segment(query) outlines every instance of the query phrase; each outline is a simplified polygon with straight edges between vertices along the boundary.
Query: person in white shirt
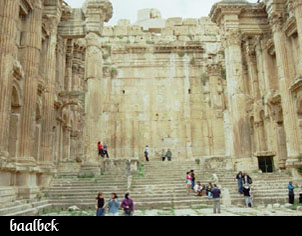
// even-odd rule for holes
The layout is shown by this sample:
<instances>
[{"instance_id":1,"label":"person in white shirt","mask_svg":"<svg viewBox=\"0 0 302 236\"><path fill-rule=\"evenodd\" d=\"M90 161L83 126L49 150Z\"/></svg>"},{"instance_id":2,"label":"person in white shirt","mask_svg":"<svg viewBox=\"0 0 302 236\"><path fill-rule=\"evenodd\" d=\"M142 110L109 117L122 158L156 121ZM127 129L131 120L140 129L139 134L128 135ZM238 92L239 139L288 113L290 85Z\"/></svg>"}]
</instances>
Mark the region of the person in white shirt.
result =
<instances>
[{"instance_id":1,"label":"person in white shirt","mask_svg":"<svg viewBox=\"0 0 302 236\"><path fill-rule=\"evenodd\" d=\"M144 151L146 161L149 162L149 154L150 150L148 144L145 148L145 153Z\"/></svg>"},{"instance_id":2,"label":"person in white shirt","mask_svg":"<svg viewBox=\"0 0 302 236\"><path fill-rule=\"evenodd\" d=\"M196 196L202 196L203 187L200 182L197 182L197 183L194 188L194 190L196 194Z\"/></svg>"}]
</instances>

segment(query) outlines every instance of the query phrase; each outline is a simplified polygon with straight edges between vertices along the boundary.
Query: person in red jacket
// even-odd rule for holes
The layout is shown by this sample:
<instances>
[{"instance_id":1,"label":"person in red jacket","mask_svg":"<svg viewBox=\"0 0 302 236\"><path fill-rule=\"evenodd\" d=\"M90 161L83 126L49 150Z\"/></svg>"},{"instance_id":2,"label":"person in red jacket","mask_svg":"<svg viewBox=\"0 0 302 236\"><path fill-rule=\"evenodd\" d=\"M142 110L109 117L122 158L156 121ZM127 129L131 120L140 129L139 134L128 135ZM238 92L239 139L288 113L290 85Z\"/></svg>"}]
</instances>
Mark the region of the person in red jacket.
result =
<instances>
[{"instance_id":1,"label":"person in red jacket","mask_svg":"<svg viewBox=\"0 0 302 236\"><path fill-rule=\"evenodd\" d=\"M105 157L104 156L104 150L103 146L101 142L98 142L98 152L99 156Z\"/></svg>"}]
</instances>

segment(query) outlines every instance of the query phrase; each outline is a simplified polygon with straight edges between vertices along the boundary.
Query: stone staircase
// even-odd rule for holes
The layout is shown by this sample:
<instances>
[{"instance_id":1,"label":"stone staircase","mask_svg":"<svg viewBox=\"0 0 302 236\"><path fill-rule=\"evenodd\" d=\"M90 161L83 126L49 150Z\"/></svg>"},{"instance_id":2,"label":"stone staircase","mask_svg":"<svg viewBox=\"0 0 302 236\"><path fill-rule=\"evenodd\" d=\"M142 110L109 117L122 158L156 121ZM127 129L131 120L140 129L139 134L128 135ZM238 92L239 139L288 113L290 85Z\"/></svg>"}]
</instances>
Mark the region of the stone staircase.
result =
<instances>
[{"instance_id":1,"label":"stone staircase","mask_svg":"<svg viewBox=\"0 0 302 236\"><path fill-rule=\"evenodd\" d=\"M222 189L223 195L222 203L227 206L244 206L244 201L243 197L237 193L237 183L235 180L236 172L231 171L209 170L203 170L201 166L193 161L186 161L164 162L157 160L149 162L142 162L140 168L140 173L133 176L126 176L126 172L119 169L110 171L97 178L86 176L79 178L76 169L69 168L59 173L52 186L46 193L48 199L53 208L65 210L71 206L76 206L84 210L94 209L95 205L95 197L98 192L103 192L108 199L112 192L116 192L122 201L125 192L130 192L132 198L135 202L136 209L144 210L168 208L180 209L191 208L199 208L212 206L212 201L205 197L196 197L193 193L188 195L186 192L185 179L186 172L192 169L196 171L197 180L204 184L211 182L217 184ZM257 173L250 174L254 181L253 190L254 202L256 206L278 203L285 203L288 201L287 190L288 183L292 178L284 173L263 174ZM294 184L301 186L302 182Z\"/></svg>"},{"instance_id":2,"label":"stone staircase","mask_svg":"<svg viewBox=\"0 0 302 236\"><path fill-rule=\"evenodd\" d=\"M253 173L249 175L253 178L252 193L255 206L260 206L277 203L283 204L288 202L288 191L287 187L289 182L293 179L288 175L284 173L271 173L267 174ZM230 192L230 196L232 205L242 206L244 203L242 196L238 194L238 190L237 185L234 179L236 173L227 172L218 174L219 184L223 187L224 191L226 189ZM302 182L300 181L298 182L294 182L294 184L299 186L299 188L295 190L297 197L300 190L301 192Z\"/></svg>"},{"instance_id":3,"label":"stone staircase","mask_svg":"<svg viewBox=\"0 0 302 236\"><path fill-rule=\"evenodd\" d=\"M205 184L210 182L214 183L215 179L212 172L207 172L201 171L199 165L192 161L163 162L161 161L143 162L144 176L138 175L139 176L134 176L132 180L131 195L135 203L137 209L159 209L167 207L178 209L181 208L189 208L212 204L207 198L196 197L194 194L187 194L185 181L186 173L192 169L194 169L198 178L198 180Z\"/></svg>"},{"instance_id":4,"label":"stone staircase","mask_svg":"<svg viewBox=\"0 0 302 236\"><path fill-rule=\"evenodd\" d=\"M0 216L33 216L38 214L44 210L42 209L47 209L51 207L51 205L48 200L42 199L41 197L41 199L21 200L12 200L0 203ZM1 194L0 197L1 199Z\"/></svg>"},{"instance_id":5,"label":"stone staircase","mask_svg":"<svg viewBox=\"0 0 302 236\"><path fill-rule=\"evenodd\" d=\"M49 201L53 206L53 208L60 210L65 210L71 206L76 206L82 209L95 209L95 199L98 192L103 192L106 198L110 198L109 197L111 193L116 193L122 198L124 194L128 191L128 178L123 171L117 171L113 173L108 173L101 176L102 177L94 178L89 176L85 176L79 177L77 173L71 172L66 172L59 174L53 182L52 187L45 193L48 197Z\"/></svg>"}]
</instances>

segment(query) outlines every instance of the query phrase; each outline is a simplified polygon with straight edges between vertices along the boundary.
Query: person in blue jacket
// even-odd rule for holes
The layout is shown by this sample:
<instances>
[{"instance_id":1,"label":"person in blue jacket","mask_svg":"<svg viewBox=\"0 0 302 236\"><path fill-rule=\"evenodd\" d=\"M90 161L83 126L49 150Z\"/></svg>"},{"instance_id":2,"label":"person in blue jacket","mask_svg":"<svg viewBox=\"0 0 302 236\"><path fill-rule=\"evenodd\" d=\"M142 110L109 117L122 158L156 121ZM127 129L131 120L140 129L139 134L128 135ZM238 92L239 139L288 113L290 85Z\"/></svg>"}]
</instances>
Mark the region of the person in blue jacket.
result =
<instances>
[{"instance_id":1,"label":"person in blue jacket","mask_svg":"<svg viewBox=\"0 0 302 236\"><path fill-rule=\"evenodd\" d=\"M109 212L109 216L119 216L119 213L120 201L116 193L112 193L111 196L111 197L108 201Z\"/></svg>"},{"instance_id":2,"label":"person in blue jacket","mask_svg":"<svg viewBox=\"0 0 302 236\"><path fill-rule=\"evenodd\" d=\"M294 204L295 202L295 192L294 194L295 187L294 187L292 182L290 182L288 186L289 194L289 202L290 204Z\"/></svg>"}]
</instances>

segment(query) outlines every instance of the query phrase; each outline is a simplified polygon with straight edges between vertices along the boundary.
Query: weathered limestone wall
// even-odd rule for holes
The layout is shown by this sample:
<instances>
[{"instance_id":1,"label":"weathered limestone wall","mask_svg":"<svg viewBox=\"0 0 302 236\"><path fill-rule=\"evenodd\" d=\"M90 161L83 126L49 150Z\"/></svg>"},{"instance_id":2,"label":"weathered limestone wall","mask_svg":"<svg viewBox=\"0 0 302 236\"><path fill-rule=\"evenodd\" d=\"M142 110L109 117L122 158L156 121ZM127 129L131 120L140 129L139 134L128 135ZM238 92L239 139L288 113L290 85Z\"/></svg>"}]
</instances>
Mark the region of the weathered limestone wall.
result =
<instances>
[{"instance_id":1,"label":"weathered limestone wall","mask_svg":"<svg viewBox=\"0 0 302 236\"><path fill-rule=\"evenodd\" d=\"M105 27L103 35L104 81L104 87L99 87L100 99L95 104L94 111L101 107L103 113L99 116L102 126L97 132L100 141L109 146L111 156L116 158L143 157L144 145L150 145L152 157L159 157L162 150L170 148L178 159L206 156L225 155L224 129L223 120L225 80L222 75L223 69L223 55L220 51L221 45L217 29L214 24L210 22L208 18L190 19L175 18L166 20L166 28L154 24L148 31L137 26L130 25L128 21L122 20L115 27ZM154 18L149 19L152 23Z\"/></svg>"},{"instance_id":2,"label":"weathered limestone wall","mask_svg":"<svg viewBox=\"0 0 302 236\"><path fill-rule=\"evenodd\" d=\"M297 175L297 167L301 166L301 124L300 120L301 104L301 26L301 1L283 0L265 0L260 3L254 4L244 1L231 1L225 0L214 5L211 12L211 19L219 26L225 47L227 76L228 96L228 116L233 120L229 122L232 132L226 138L233 146L233 150L230 150L234 166L238 169L258 169L258 160L273 158L274 169L290 169ZM233 93L229 90L238 87Z\"/></svg>"}]
</instances>

